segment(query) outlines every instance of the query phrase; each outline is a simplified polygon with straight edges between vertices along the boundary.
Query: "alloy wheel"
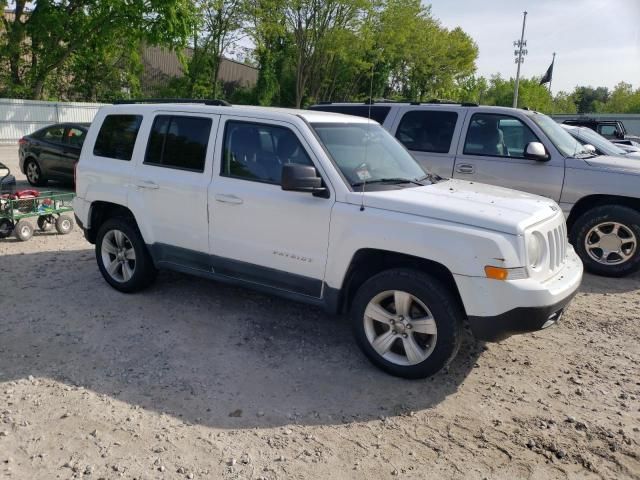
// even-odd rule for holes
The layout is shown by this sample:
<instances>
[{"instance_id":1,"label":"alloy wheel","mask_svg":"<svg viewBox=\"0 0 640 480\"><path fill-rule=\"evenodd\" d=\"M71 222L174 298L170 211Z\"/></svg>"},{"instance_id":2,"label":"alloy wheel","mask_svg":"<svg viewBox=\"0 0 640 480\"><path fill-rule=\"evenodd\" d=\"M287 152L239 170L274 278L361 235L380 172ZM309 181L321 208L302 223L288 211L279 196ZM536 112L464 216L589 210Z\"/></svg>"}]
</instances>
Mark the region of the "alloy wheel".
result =
<instances>
[{"instance_id":1,"label":"alloy wheel","mask_svg":"<svg viewBox=\"0 0 640 480\"><path fill-rule=\"evenodd\" d=\"M134 276L136 265L136 253L130 240L121 230L110 230L104 235L101 246L101 255L104 266L111 278L116 281L122 283L129 281Z\"/></svg>"},{"instance_id":2,"label":"alloy wheel","mask_svg":"<svg viewBox=\"0 0 640 480\"><path fill-rule=\"evenodd\" d=\"M633 231L624 224L616 222L605 222L597 225L590 229L585 238L584 242L585 248L589 256L595 261L604 265L616 265L624 263L633 257L637 248L637 239Z\"/></svg>"}]
</instances>

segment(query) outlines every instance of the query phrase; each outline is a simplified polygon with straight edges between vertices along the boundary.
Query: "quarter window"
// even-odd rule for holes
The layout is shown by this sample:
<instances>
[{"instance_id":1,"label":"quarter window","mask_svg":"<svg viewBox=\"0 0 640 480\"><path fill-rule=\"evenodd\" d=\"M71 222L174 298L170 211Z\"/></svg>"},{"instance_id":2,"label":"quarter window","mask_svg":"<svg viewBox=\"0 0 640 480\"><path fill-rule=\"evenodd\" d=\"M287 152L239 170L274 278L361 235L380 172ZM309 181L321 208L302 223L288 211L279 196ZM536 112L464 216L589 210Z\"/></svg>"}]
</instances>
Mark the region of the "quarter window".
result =
<instances>
[{"instance_id":1,"label":"quarter window","mask_svg":"<svg viewBox=\"0 0 640 480\"><path fill-rule=\"evenodd\" d=\"M292 163L307 165L313 165L307 153L294 133L289 128L269 125L230 121L228 121L225 129L223 158L221 175L226 176L280 185L282 165Z\"/></svg>"},{"instance_id":2,"label":"quarter window","mask_svg":"<svg viewBox=\"0 0 640 480\"><path fill-rule=\"evenodd\" d=\"M96 140L93 151L93 155L128 161L131 160L132 155L140 125L143 117L139 115L108 115L104 119Z\"/></svg>"},{"instance_id":3,"label":"quarter window","mask_svg":"<svg viewBox=\"0 0 640 480\"><path fill-rule=\"evenodd\" d=\"M438 111L415 110L409 112L404 115L398 127L396 134L396 138L402 142L408 150L441 153L448 153L450 149L454 131L456 126L458 116L456 112Z\"/></svg>"},{"instance_id":4,"label":"quarter window","mask_svg":"<svg viewBox=\"0 0 640 480\"><path fill-rule=\"evenodd\" d=\"M533 132L517 118L504 115L478 113L473 115L466 138L464 148L464 154L500 157L523 158L527 143L539 141Z\"/></svg>"},{"instance_id":5,"label":"quarter window","mask_svg":"<svg viewBox=\"0 0 640 480\"><path fill-rule=\"evenodd\" d=\"M617 130L615 125L608 125L604 124L606 125L601 125L597 128L599 128L599 132L601 135L611 137L615 136Z\"/></svg>"},{"instance_id":6,"label":"quarter window","mask_svg":"<svg viewBox=\"0 0 640 480\"><path fill-rule=\"evenodd\" d=\"M144 163L159 166L182 169L200 172L204 171L207 149L212 123L211 118L179 116L158 115L154 120L149 139Z\"/></svg>"}]
</instances>

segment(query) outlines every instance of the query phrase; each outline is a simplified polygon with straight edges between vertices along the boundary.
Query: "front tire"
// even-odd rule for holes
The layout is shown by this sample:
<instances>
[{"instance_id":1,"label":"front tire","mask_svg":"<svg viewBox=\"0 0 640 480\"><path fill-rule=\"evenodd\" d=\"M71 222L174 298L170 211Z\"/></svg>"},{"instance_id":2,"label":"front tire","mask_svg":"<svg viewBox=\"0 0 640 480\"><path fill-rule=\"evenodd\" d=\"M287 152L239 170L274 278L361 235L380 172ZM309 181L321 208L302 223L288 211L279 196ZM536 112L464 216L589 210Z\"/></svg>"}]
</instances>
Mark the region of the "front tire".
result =
<instances>
[{"instance_id":1,"label":"front tire","mask_svg":"<svg viewBox=\"0 0 640 480\"><path fill-rule=\"evenodd\" d=\"M95 249L96 257L99 268L105 280L115 289L125 293L130 293L142 290L150 285L154 280L157 273L143 239L136 226L128 219L117 217L108 220L99 228L96 240Z\"/></svg>"},{"instance_id":2,"label":"front tire","mask_svg":"<svg viewBox=\"0 0 640 480\"><path fill-rule=\"evenodd\" d=\"M438 281L429 275L415 270L401 268L384 271L367 280L357 292L351 307L351 321L357 343L371 362L383 370L395 376L412 379L424 378L433 375L449 364L457 353L461 340L462 311L456 298Z\"/></svg>"},{"instance_id":3,"label":"front tire","mask_svg":"<svg viewBox=\"0 0 640 480\"><path fill-rule=\"evenodd\" d=\"M60 215L55 221L55 226L58 233L64 235L69 233L72 231L74 224L73 220L70 216L66 215Z\"/></svg>"},{"instance_id":4,"label":"front tire","mask_svg":"<svg viewBox=\"0 0 640 480\"><path fill-rule=\"evenodd\" d=\"M28 159L24 167L27 179L29 183L33 186L39 187L47 185L47 179L43 176L42 170L37 161L33 159Z\"/></svg>"},{"instance_id":5,"label":"front tire","mask_svg":"<svg viewBox=\"0 0 640 480\"><path fill-rule=\"evenodd\" d=\"M594 274L611 277L620 277L628 275L640 269L640 212L628 207L617 205L607 205L591 209L577 219L571 229L570 239L587 270Z\"/></svg>"}]
</instances>

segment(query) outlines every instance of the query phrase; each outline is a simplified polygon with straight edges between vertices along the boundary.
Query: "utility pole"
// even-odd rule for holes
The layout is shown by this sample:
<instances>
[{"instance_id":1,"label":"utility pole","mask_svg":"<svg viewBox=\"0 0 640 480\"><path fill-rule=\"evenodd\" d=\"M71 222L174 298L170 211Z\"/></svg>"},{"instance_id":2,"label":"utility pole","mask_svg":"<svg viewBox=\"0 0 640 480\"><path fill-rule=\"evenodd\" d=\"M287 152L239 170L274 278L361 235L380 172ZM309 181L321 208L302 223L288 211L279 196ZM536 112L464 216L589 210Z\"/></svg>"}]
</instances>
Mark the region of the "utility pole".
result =
<instances>
[{"instance_id":1,"label":"utility pole","mask_svg":"<svg viewBox=\"0 0 640 480\"><path fill-rule=\"evenodd\" d=\"M518 49L513 52L516 57L515 62L517 65L517 72L516 76L514 93L513 102L513 108L517 108L520 71L521 64L524 62L524 56L528 54L528 51L523 47L526 47L526 40L525 42L524 37L526 22L527 13L525 10L524 12L521 37L519 41L514 41L513 45Z\"/></svg>"}]
</instances>

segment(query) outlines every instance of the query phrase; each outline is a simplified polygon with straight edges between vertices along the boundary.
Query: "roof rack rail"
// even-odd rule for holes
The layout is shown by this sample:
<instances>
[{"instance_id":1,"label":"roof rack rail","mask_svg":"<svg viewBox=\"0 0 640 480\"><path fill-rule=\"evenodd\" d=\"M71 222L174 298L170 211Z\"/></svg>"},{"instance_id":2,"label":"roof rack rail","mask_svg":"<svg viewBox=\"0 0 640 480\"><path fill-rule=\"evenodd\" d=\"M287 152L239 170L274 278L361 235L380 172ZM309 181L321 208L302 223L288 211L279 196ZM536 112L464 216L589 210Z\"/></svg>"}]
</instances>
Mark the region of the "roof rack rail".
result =
<instances>
[{"instance_id":1,"label":"roof rack rail","mask_svg":"<svg viewBox=\"0 0 640 480\"><path fill-rule=\"evenodd\" d=\"M194 99L172 98L145 98L143 99L119 100L114 101L114 105L135 104L140 104L145 103L150 104L157 103L161 104L170 103L178 103L201 104L212 106L232 106L229 102L219 99Z\"/></svg>"},{"instance_id":2,"label":"roof rack rail","mask_svg":"<svg viewBox=\"0 0 640 480\"><path fill-rule=\"evenodd\" d=\"M462 101L461 106L466 107L478 107L479 105L479 104L472 102L463 102Z\"/></svg>"},{"instance_id":3,"label":"roof rack rail","mask_svg":"<svg viewBox=\"0 0 640 480\"><path fill-rule=\"evenodd\" d=\"M370 98L364 101L365 106L366 105L372 105L376 103L398 103L397 101L384 98L376 99Z\"/></svg>"}]
</instances>

